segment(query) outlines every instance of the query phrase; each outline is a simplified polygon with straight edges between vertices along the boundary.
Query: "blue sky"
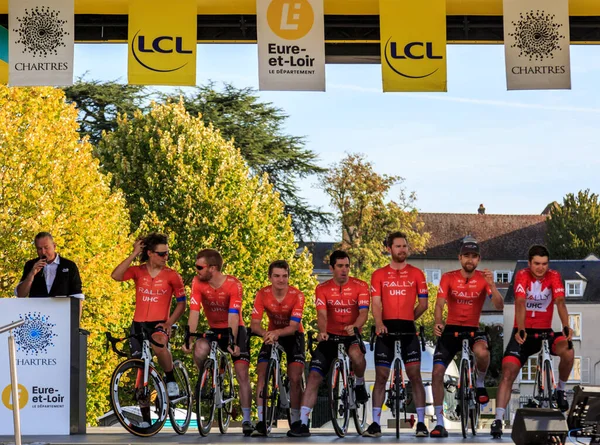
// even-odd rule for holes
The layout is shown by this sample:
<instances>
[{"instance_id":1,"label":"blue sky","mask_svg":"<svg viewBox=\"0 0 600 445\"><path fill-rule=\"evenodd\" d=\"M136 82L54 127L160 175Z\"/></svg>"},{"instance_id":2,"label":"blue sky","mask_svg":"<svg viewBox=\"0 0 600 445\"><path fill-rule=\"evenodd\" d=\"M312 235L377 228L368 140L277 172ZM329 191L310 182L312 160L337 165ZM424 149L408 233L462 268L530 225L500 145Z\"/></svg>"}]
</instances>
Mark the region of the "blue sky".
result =
<instances>
[{"instance_id":1,"label":"blue sky","mask_svg":"<svg viewBox=\"0 0 600 445\"><path fill-rule=\"evenodd\" d=\"M449 45L448 50L448 93L381 93L381 65L327 65L327 93L287 92L260 92L261 98L283 108L290 117L286 129L290 134L307 136L307 147L319 154L321 165L328 166L340 160L346 152L362 152L374 165L377 172L400 175L405 179L404 188L417 194L417 208L423 212L474 213L481 202L489 213L512 214L539 214L550 201L561 201L565 194L587 188L597 192L600 188L600 87L600 46L571 46L572 91L506 91L503 47L499 45ZM209 80L230 82L239 87L258 87L257 49L255 45L198 45L197 83L202 84ZM75 72L77 77L86 72L89 79L127 81L127 46L112 44L78 45L75 50ZM302 194L314 205L329 208L328 198L315 187L316 178L302 182ZM332 239L331 235L324 234L322 240ZM397 187L389 198L398 195Z\"/></svg>"}]
</instances>

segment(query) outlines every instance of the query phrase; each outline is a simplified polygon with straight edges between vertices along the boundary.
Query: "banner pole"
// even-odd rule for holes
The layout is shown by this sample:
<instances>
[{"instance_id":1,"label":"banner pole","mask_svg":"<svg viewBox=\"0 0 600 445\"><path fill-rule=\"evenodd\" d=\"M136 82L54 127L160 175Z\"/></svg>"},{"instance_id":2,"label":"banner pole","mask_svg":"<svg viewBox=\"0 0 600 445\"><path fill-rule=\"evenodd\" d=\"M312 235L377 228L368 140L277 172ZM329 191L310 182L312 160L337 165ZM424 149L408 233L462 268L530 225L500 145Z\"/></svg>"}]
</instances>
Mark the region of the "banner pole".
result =
<instances>
[{"instance_id":1,"label":"banner pole","mask_svg":"<svg viewBox=\"0 0 600 445\"><path fill-rule=\"evenodd\" d=\"M10 372L11 382L14 429L15 445L21 445L20 411L20 401L17 377L16 354L16 350L15 341L11 330L9 333L8 342L9 352Z\"/></svg>"}]
</instances>

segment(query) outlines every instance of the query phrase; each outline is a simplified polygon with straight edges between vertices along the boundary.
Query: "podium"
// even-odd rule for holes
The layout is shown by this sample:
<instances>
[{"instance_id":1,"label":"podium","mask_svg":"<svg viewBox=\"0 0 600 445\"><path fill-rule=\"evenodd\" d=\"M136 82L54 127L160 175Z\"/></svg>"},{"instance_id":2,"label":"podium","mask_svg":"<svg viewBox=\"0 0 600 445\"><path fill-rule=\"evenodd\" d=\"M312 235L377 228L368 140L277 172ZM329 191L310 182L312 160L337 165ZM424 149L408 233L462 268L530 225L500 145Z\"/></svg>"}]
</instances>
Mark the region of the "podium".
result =
<instances>
[{"instance_id":1,"label":"podium","mask_svg":"<svg viewBox=\"0 0 600 445\"><path fill-rule=\"evenodd\" d=\"M25 435L53 435L86 434L86 398L87 332L79 330L79 300L74 298L55 297L53 298L0 298L0 326L14 321L25 320L25 324L13 330L17 350L16 354L19 401L12 400L7 347L0 336L0 436L13 435L12 409L16 401L20 405L21 433Z\"/></svg>"}]
</instances>

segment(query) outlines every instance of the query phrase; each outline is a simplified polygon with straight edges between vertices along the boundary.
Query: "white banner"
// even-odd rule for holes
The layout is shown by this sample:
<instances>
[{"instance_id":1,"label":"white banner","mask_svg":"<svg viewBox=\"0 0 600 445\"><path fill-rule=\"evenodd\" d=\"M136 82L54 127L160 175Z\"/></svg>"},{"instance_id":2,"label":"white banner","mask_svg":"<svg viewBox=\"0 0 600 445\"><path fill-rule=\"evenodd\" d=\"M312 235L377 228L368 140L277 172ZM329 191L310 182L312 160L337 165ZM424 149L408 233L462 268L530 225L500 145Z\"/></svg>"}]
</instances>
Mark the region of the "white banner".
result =
<instances>
[{"instance_id":1,"label":"white banner","mask_svg":"<svg viewBox=\"0 0 600 445\"><path fill-rule=\"evenodd\" d=\"M508 90L551 89L571 89L570 60L570 34L568 0L504 0L504 32L505 54Z\"/></svg>"},{"instance_id":2,"label":"white banner","mask_svg":"<svg viewBox=\"0 0 600 445\"><path fill-rule=\"evenodd\" d=\"M325 57L323 0L257 0L257 24L259 71L259 90L325 91Z\"/></svg>"},{"instance_id":3,"label":"white banner","mask_svg":"<svg viewBox=\"0 0 600 445\"><path fill-rule=\"evenodd\" d=\"M11 56L9 63L9 86L65 86L73 84L74 34L74 0L9 0L9 52Z\"/></svg>"},{"instance_id":4,"label":"white banner","mask_svg":"<svg viewBox=\"0 0 600 445\"><path fill-rule=\"evenodd\" d=\"M70 298L0 298L0 327L23 318L26 323L12 332L16 343L17 372L21 421L21 431L23 435L68 435L70 431ZM13 415L12 410L14 401L12 397L7 343L8 333L0 334L0 436L13 434Z\"/></svg>"}]
</instances>

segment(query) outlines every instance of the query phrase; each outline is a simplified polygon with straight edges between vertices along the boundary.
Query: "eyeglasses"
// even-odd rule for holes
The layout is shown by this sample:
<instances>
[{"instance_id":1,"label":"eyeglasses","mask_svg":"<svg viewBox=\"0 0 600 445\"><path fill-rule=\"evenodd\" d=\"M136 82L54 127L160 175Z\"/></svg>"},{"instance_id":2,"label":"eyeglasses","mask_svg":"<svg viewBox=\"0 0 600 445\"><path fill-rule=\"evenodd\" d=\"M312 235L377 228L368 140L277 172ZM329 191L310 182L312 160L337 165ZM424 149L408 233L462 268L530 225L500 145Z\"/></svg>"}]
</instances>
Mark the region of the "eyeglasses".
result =
<instances>
[{"instance_id":1,"label":"eyeglasses","mask_svg":"<svg viewBox=\"0 0 600 445\"><path fill-rule=\"evenodd\" d=\"M165 257L165 256L169 255L169 251L153 251L155 254L161 257Z\"/></svg>"},{"instance_id":2,"label":"eyeglasses","mask_svg":"<svg viewBox=\"0 0 600 445\"><path fill-rule=\"evenodd\" d=\"M196 264L195 266L198 271L202 271L203 269L211 267L211 265L201 266Z\"/></svg>"}]
</instances>

